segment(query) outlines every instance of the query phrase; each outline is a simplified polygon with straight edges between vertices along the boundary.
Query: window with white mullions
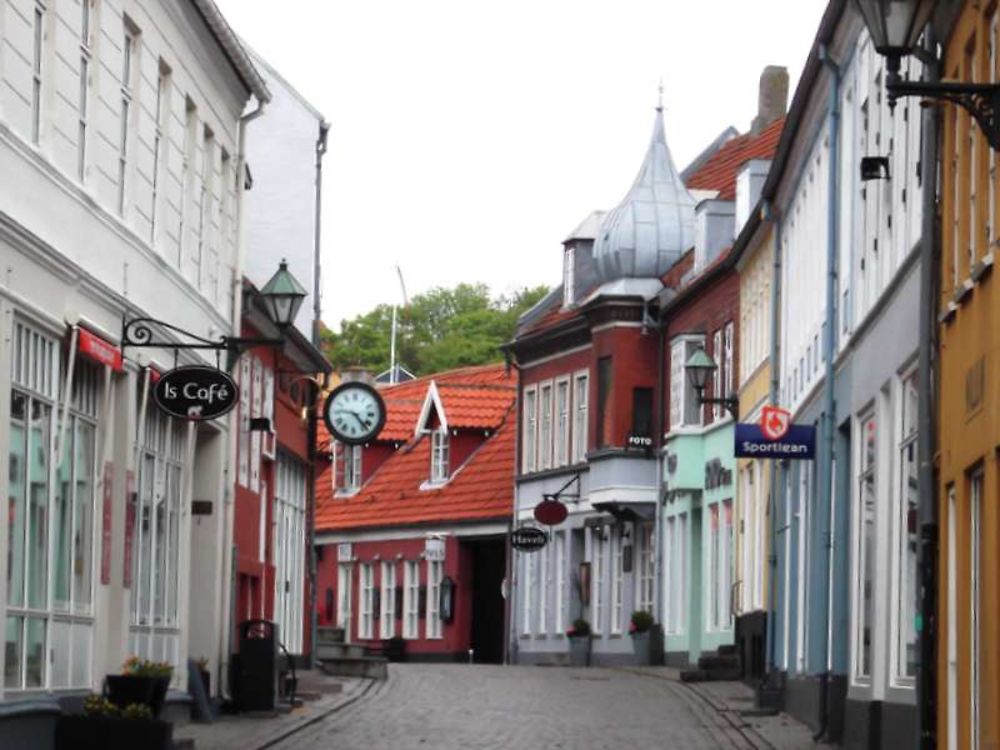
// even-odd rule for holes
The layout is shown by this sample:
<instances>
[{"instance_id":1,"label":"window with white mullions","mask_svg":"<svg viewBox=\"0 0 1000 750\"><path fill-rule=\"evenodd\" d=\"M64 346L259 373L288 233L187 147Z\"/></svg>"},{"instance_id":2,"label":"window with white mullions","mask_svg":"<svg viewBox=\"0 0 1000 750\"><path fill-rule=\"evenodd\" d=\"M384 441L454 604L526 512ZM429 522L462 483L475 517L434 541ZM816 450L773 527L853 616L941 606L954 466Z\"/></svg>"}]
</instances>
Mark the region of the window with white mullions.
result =
<instances>
[{"instance_id":1,"label":"window with white mullions","mask_svg":"<svg viewBox=\"0 0 1000 750\"><path fill-rule=\"evenodd\" d=\"M529 635L533 634L533 608L535 565L534 553L525 553L521 555L523 562L523 578L521 582L522 604L522 634Z\"/></svg>"},{"instance_id":2,"label":"window with white mullions","mask_svg":"<svg viewBox=\"0 0 1000 750\"><path fill-rule=\"evenodd\" d=\"M157 240L161 179L161 162L163 158L164 140L164 133L168 130L170 109L171 72L168 66L160 59L158 74L155 110L151 199L150 241L155 247Z\"/></svg>"},{"instance_id":3,"label":"window with white mullions","mask_svg":"<svg viewBox=\"0 0 1000 750\"><path fill-rule=\"evenodd\" d=\"M653 604L655 580L655 566L654 529L652 524L644 523L637 527L638 554L636 601L636 609L653 612Z\"/></svg>"},{"instance_id":4,"label":"window with white mullions","mask_svg":"<svg viewBox=\"0 0 1000 750\"><path fill-rule=\"evenodd\" d=\"M384 561L381 564L381 581L380 604L381 613L380 630L380 638L385 639L395 637L395 609L396 567L394 562Z\"/></svg>"},{"instance_id":5,"label":"window with white mullions","mask_svg":"<svg viewBox=\"0 0 1000 750\"><path fill-rule=\"evenodd\" d=\"M335 489L341 494L351 494L360 489L362 481L362 445L351 445L335 442L334 447L334 452L336 464L336 473L335 477L337 481Z\"/></svg>"},{"instance_id":6,"label":"window with white mullions","mask_svg":"<svg viewBox=\"0 0 1000 750\"><path fill-rule=\"evenodd\" d=\"M118 181L117 185L118 195L118 212L124 215L126 206L126 183L128 167L129 149L135 69L135 59L138 46L137 41L138 35L126 18L122 47L122 62L120 86L120 130L119 134Z\"/></svg>"},{"instance_id":7,"label":"window with white mullions","mask_svg":"<svg viewBox=\"0 0 1000 750\"><path fill-rule=\"evenodd\" d=\"M290 653L300 653L302 649L304 606L305 552L306 543L305 532L308 485L306 468L300 461L289 454L279 452L277 458L274 514L275 518L275 619L279 627L279 637Z\"/></svg>"},{"instance_id":8,"label":"window with white mullions","mask_svg":"<svg viewBox=\"0 0 1000 750\"><path fill-rule=\"evenodd\" d=\"M917 591L918 521L917 517L918 495L917 428L917 375L915 371L901 381L899 429L899 490L896 519L897 530L896 541L898 546L896 563L897 595L894 629L896 637L896 655L895 676L898 681L911 685L917 674L918 644L915 624Z\"/></svg>"},{"instance_id":9,"label":"window with white mullions","mask_svg":"<svg viewBox=\"0 0 1000 750\"><path fill-rule=\"evenodd\" d=\"M524 402L522 422L523 431L522 448L522 466L524 474L535 471L537 467L536 455L537 443L537 391L533 387L524 389Z\"/></svg>"},{"instance_id":10,"label":"window with white mullions","mask_svg":"<svg viewBox=\"0 0 1000 750\"><path fill-rule=\"evenodd\" d=\"M573 409L574 419L572 431L573 451L573 463L581 462L586 458L588 439L589 411L589 383L588 374L584 372L576 375L574 381L574 392Z\"/></svg>"},{"instance_id":11,"label":"window with white mullions","mask_svg":"<svg viewBox=\"0 0 1000 750\"><path fill-rule=\"evenodd\" d=\"M625 541L622 536L623 527L616 527L611 537L612 548L611 565L611 589L610 600L611 604L610 619L610 632L614 634L622 633L624 617L624 590L623 547Z\"/></svg>"},{"instance_id":12,"label":"window with white mullions","mask_svg":"<svg viewBox=\"0 0 1000 750\"><path fill-rule=\"evenodd\" d=\"M77 159L78 178L83 181L86 175L89 92L90 87L89 78L93 51L92 30L94 23L94 0L81 0L80 5L81 11L80 34L79 81Z\"/></svg>"},{"instance_id":13,"label":"window with white mullions","mask_svg":"<svg viewBox=\"0 0 1000 750\"><path fill-rule=\"evenodd\" d=\"M551 382L541 386L539 400L540 404L539 423L539 456L538 463L539 469L544 470L552 467L552 421L553 391Z\"/></svg>"},{"instance_id":14,"label":"window with white mullions","mask_svg":"<svg viewBox=\"0 0 1000 750\"><path fill-rule=\"evenodd\" d=\"M447 482L449 475L449 436L447 430L439 429L431 432L431 466L430 479L432 484L439 484Z\"/></svg>"},{"instance_id":15,"label":"window with white mullions","mask_svg":"<svg viewBox=\"0 0 1000 750\"><path fill-rule=\"evenodd\" d=\"M90 663L93 636L94 524L97 483L96 439L102 388L99 368L87 362L76 362L63 431L60 436L62 408L56 399L61 389L58 341L19 322L14 323L11 342L11 396L8 480L9 507L4 686L7 690L81 688L91 685Z\"/></svg>"},{"instance_id":16,"label":"window with white mullions","mask_svg":"<svg viewBox=\"0 0 1000 750\"><path fill-rule=\"evenodd\" d=\"M427 639L438 639L442 637L442 626L440 616L440 588L443 577L443 561L427 561L427 585L426 592L427 600L425 634Z\"/></svg>"},{"instance_id":17,"label":"window with white mullions","mask_svg":"<svg viewBox=\"0 0 1000 750\"><path fill-rule=\"evenodd\" d=\"M858 615L855 648L855 676L862 679L871 678L873 659L874 615L877 490L876 486L878 449L877 442L877 425L875 413L871 411L859 420L861 431L861 446L858 499L858 511L856 515L857 563L856 598Z\"/></svg>"},{"instance_id":18,"label":"window with white mullions","mask_svg":"<svg viewBox=\"0 0 1000 750\"><path fill-rule=\"evenodd\" d=\"M968 485L969 490L970 532L968 555L968 571L970 583L969 600L968 639L969 657L969 681L968 692L970 739L969 747L977 750L980 746L982 653L981 649L982 637L982 568L981 563L982 541L982 502L984 474L981 465L969 476Z\"/></svg>"},{"instance_id":19,"label":"window with white mullions","mask_svg":"<svg viewBox=\"0 0 1000 750\"><path fill-rule=\"evenodd\" d=\"M361 563L360 568L360 579L359 583L360 595L360 607L358 623L358 639L370 639L374 637L374 608L375 598L374 565L370 563Z\"/></svg>"},{"instance_id":20,"label":"window with white mullions","mask_svg":"<svg viewBox=\"0 0 1000 750\"><path fill-rule=\"evenodd\" d=\"M601 527L592 527L590 531L591 545L590 553L591 557L591 605L592 619L591 626L594 633L603 633L603 625L607 600L607 595L604 588L604 579L607 566L607 543L605 538L606 530Z\"/></svg>"},{"instance_id":21,"label":"window with white mullions","mask_svg":"<svg viewBox=\"0 0 1000 750\"><path fill-rule=\"evenodd\" d=\"M337 600L337 626L345 629L345 638L349 640L349 631L352 609L352 594L353 564L349 562L338 563Z\"/></svg>"},{"instance_id":22,"label":"window with white mullions","mask_svg":"<svg viewBox=\"0 0 1000 750\"><path fill-rule=\"evenodd\" d=\"M537 632L541 635L547 635L548 631L548 600L550 588L550 569L548 558L551 549L547 544L540 552L532 553L538 557L538 627Z\"/></svg>"},{"instance_id":23,"label":"window with white mullions","mask_svg":"<svg viewBox=\"0 0 1000 750\"><path fill-rule=\"evenodd\" d=\"M570 401L570 382L567 377L556 382L556 400L555 404L556 426L555 459L555 466L565 466L569 461L569 453L570 447L569 443L570 433L569 415Z\"/></svg>"},{"instance_id":24,"label":"window with white mullions","mask_svg":"<svg viewBox=\"0 0 1000 750\"><path fill-rule=\"evenodd\" d=\"M33 143L39 144L41 133L43 88L43 73L47 17L48 13L46 3L40 0L36 0L33 13L32 77L31 122L31 138Z\"/></svg>"},{"instance_id":25,"label":"window with white mullions","mask_svg":"<svg viewBox=\"0 0 1000 750\"><path fill-rule=\"evenodd\" d=\"M419 588L420 584L419 569L419 561L408 561L404 563L403 631L402 637L406 639L415 639L419 637Z\"/></svg>"}]
</instances>

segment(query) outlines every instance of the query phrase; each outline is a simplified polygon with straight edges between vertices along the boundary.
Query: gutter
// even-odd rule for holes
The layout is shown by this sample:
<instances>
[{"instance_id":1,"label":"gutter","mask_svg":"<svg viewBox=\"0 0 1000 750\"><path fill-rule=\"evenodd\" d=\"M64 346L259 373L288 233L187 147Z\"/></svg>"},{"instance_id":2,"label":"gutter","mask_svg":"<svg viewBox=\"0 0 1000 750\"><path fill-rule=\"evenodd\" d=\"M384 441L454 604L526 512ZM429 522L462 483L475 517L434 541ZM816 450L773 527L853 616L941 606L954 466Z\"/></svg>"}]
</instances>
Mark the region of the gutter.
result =
<instances>
[{"instance_id":1,"label":"gutter","mask_svg":"<svg viewBox=\"0 0 1000 750\"><path fill-rule=\"evenodd\" d=\"M314 231L314 276L312 342L315 348L320 349L321 303L321 217L322 179L322 160L327 151L327 139L330 125L323 119L319 124L319 131L315 149L316 157L315 208Z\"/></svg>"}]
</instances>

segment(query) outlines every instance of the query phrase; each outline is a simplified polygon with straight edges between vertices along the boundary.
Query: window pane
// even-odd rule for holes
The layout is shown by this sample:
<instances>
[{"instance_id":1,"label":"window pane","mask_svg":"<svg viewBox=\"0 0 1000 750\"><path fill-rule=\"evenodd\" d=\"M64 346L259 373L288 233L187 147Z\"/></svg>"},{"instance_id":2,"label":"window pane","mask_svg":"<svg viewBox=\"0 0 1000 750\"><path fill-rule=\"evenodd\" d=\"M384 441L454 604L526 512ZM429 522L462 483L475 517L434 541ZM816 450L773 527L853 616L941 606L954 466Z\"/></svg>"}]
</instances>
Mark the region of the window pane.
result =
<instances>
[{"instance_id":1,"label":"window pane","mask_svg":"<svg viewBox=\"0 0 1000 750\"><path fill-rule=\"evenodd\" d=\"M51 625L52 641L51 688L66 688L70 686L71 634L71 624L66 621L60 621L54 620Z\"/></svg>"},{"instance_id":2,"label":"window pane","mask_svg":"<svg viewBox=\"0 0 1000 750\"><path fill-rule=\"evenodd\" d=\"M903 447L900 463L902 485L900 543L900 593L898 617L898 675L915 678L918 652L915 624L917 585L917 550L918 540L917 525L918 475L916 452L917 445L914 441Z\"/></svg>"},{"instance_id":3,"label":"window pane","mask_svg":"<svg viewBox=\"0 0 1000 750\"><path fill-rule=\"evenodd\" d=\"M54 496L54 557L53 594L56 611L68 611L70 604L70 566L73 552L71 538L72 533L74 433L72 419L66 429L65 442L61 452L61 460L57 472Z\"/></svg>"},{"instance_id":4,"label":"window pane","mask_svg":"<svg viewBox=\"0 0 1000 750\"><path fill-rule=\"evenodd\" d=\"M862 526L861 535L862 551L861 612L862 616L859 672L863 675L870 675L871 669L873 616L874 572L876 493L874 472L862 478L861 489L861 520Z\"/></svg>"},{"instance_id":5,"label":"window pane","mask_svg":"<svg viewBox=\"0 0 1000 750\"><path fill-rule=\"evenodd\" d=\"M21 685L20 670L23 658L23 618L7 616L6 622L4 684L6 688L19 688Z\"/></svg>"},{"instance_id":6,"label":"window pane","mask_svg":"<svg viewBox=\"0 0 1000 750\"><path fill-rule=\"evenodd\" d=\"M89 614L91 609L91 592L93 569L93 528L95 452L95 427L80 420L77 424L75 451L76 455L75 470L75 479L76 489L74 499L75 503L73 545L74 552L73 565L73 589L74 611L79 614Z\"/></svg>"},{"instance_id":7,"label":"window pane","mask_svg":"<svg viewBox=\"0 0 1000 750\"><path fill-rule=\"evenodd\" d=\"M26 632L26 664L25 687L29 688L42 687L44 683L44 664L46 623L44 619L36 618L28 618Z\"/></svg>"},{"instance_id":8,"label":"window pane","mask_svg":"<svg viewBox=\"0 0 1000 750\"><path fill-rule=\"evenodd\" d=\"M26 494L25 490L27 449L26 444L26 420L28 405L27 397L15 391L11 395L11 425L9 459L9 500L8 519L9 523L8 558L8 605L13 606L22 606L24 601L24 557L26 525Z\"/></svg>"},{"instance_id":9,"label":"window pane","mask_svg":"<svg viewBox=\"0 0 1000 750\"><path fill-rule=\"evenodd\" d=\"M30 484L28 516L28 602L31 607L44 608L47 602L48 512L48 502L51 423L51 406L32 400L28 456Z\"/></svg>"},{"instance_id":10,"label":"window pane","mask_svg":"<svg viewBox=\"0 0 1000 750\"><path fill-rule=\"evenodd\" d=\"M72 660L70 677L72 687L89 687L91 680L91 647L93 626L88 623L74 623L72 630Z\"/></svg>"}]
</instances>

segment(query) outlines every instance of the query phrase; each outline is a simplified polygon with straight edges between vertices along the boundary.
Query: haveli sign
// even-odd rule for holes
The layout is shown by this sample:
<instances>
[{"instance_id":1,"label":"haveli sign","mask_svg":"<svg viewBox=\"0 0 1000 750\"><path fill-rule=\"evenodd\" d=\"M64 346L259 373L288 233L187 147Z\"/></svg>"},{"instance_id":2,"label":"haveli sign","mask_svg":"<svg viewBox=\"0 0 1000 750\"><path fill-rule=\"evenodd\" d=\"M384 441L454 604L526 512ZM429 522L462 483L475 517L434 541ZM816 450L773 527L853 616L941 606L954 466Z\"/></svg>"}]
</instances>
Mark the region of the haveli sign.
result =
<instances>
[{"instance_id":1,"label":"haveli sign","mask_svg":"<svg viewBox=\"0 0 1000 750\"><path fill-rule=\"evenodd\" d=\"M193 421L200 421L218 418L231 410L239 402L239 388L227 373L211 367L195 365L176 368L164 374L156 384L153 397L160 408L172 416Z\"/></svg>"},{"instance_id":2,"label":"haveli sign","mask_svg":"<svg viewBox=\"0 0 1000 750\"><path fill-rule=\"evenodd\" d=\"M815 456L815 426L792 424L790 412L779 407L765 406L762 411L761 420L756 424L737 423L735 427L735 456L743 458L770 458L800 460L812 460Z\"/></svg>"},{"instance_id":3,"label":"haveli sign","mask_svg":"<svg viewBox=\"0 0 1000 750\"><path fill-rule=\"evenodd\" d=\"M545 531L539 528L530 526L526 526L515 529L510 533L511 545L514 549L524 552L530 552L537 551L545 547L548 541L548 536Z\"/></svg>"}]
</instances>

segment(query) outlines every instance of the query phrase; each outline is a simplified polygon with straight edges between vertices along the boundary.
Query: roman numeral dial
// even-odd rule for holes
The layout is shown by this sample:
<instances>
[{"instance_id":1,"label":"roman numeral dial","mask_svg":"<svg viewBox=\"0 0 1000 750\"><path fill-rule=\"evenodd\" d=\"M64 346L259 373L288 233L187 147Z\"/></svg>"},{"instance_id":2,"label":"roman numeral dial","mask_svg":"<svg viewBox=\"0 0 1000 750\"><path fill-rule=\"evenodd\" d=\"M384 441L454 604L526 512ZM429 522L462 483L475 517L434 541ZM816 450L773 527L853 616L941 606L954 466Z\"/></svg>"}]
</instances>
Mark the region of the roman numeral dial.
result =
<instances>
[{"instance_id":1,"label":"roman numeral dial","mask_svg":"<svg viewBox=\"0 0 1000 750\"><path fill-rule=\"evenodd\" d=\"M376 389L363 382L351 382L342 384L329 394L324 406L324 420L333 437L342 443L354 445L364 444L376 439L384 424L386 416L386 408L383 400Z\"/></svg>"}]
</instances>

